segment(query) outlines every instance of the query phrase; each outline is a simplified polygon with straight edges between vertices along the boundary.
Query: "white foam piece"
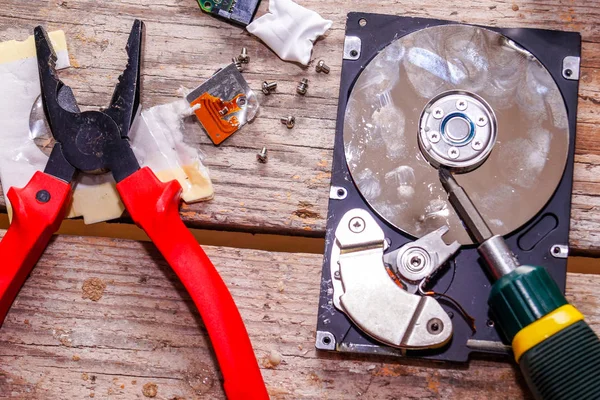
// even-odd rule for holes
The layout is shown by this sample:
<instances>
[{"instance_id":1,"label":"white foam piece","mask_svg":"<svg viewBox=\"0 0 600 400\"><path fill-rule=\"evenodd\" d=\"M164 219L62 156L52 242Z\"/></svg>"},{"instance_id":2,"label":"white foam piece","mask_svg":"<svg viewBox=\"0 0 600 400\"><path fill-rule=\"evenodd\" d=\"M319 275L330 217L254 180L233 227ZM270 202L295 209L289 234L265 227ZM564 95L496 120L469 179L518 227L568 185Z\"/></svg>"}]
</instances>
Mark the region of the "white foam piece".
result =
<instances>
[{"instance_id":1,"label":"white foam piece","mask_svg":"<svg viewBox=\"0 0 600 400\"><path fill-rule=\"evenodd\" d=\"M248 31L259 38L268 46L283 60L297 62L307 66L311 56L314 41L331 27L332 21L324 19L317 13L299 5L290 0L270 0L269 7L269 13L258 18L246 27Z\"/></svg>"}]
</instances>

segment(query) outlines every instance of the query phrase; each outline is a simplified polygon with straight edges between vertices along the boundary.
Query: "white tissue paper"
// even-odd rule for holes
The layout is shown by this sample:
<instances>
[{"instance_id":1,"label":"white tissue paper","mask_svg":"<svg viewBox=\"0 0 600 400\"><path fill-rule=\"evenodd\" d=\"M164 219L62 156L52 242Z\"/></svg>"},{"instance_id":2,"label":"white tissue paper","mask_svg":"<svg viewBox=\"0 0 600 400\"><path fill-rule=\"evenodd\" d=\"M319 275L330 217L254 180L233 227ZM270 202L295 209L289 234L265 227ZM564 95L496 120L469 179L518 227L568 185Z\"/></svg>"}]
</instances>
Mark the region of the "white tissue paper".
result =
<instances>
[{"instance_id":1,"label":"white tissue paper","mask_svg":"<svg viewBox=\"0 0 600 400\"><path fill-rule=\"evenodd\" d=\"M40 92L39 78L33 37L29 37L26 41L20 42L13 41L0 43L0 179L4 193L11 187L24 187L36 171L43 170L47 162L51 142L38 99ZM203 165L198 151L183 143L183 118L191 114L191 109L185 99L175 102L150 108L141 112L130 132L131 146L141 166L149 166L161 181L178 180L183 188L182 198L187 202L212 199L213 189L207 168ZM83 216L85 224L100 222L120 217L124 210L111 173L101 175L79 174L75 184L72 202L67 217ZM70 66L64 33L58 30L49 34L57 56L56 68L61 69ZM9 218L12 210L7 198L6 200Z\"/></svg>"},{"instance_id":2,"label":"white tissue paper","mask_svg":"<svg viewBox=\"0 0 600 400\"><path fill-rule=\"evenodd\" d=\"M299 5L290 0L270 0L269 7L269 13L258 18L246 27L248 31L259 38L266 44L283 60L297 62L305 65L309 63L314 41L331 27L332 21L324 19L317 13Z\"/></svg>"}]
</instances>

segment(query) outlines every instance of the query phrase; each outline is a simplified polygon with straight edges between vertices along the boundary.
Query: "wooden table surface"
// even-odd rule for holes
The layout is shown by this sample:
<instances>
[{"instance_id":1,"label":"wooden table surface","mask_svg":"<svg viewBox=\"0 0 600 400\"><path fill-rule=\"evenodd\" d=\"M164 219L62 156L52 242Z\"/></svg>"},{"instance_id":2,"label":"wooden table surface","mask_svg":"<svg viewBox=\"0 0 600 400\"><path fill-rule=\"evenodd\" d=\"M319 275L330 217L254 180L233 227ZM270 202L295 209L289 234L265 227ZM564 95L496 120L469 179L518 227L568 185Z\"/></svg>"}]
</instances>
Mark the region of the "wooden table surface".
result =
<instances>
[{"instance_id":1,"label":"wooden table surface","mask_svg":"<svg viewBox=\"0 0 600 400\"><path fill-rule=\"evenodd\" d=\"M116 239L60 236L50 246L21 291L0 331L0 398L67 399L97 398L104 399L143 399L143 386L152 382L158 386L158 399L223 399L219 375L203 325L193 304L181 284L150 243ZM319 291L321 255L297 254L208 247L207 252L227 283L246 323L270 393L273 399L503 399L529 398L516 366L508 360L472 360L468 365L434 364L430 362L318 352L313 348ZM567 291L570 301L583 312L594 329L600 331L600 276L569 274ZM83 284L95 277L107 286L97 302L86 298L90 293ZM273 350L283 359L277 367L268 364Z\"/></svg>"},{"instance_id":2,"label":"wooden table surface","mask_svg":"<svg viewBox=\"0 0 600 400\"><path fill-rule=\"evenodd\" d=\"M570 246L579 255L596 255L600 250L600 142L597 125L600 120L600 3L582 0L464 1L459 3L428 0L383 1L307 0L297 1L334 21L333 27L315 47L312 59L324 59L333 71L328 75L314 73L314 63L308 69L279 60L267 47L241 29L203 14L194 0L99 1L81 0L23 1L3 0L0 9L0 40L26 38L37 24L66 31L73 68L60 73L84 108L106 105L125 62L124 46L134 17L147 22L142 100L146 107L175 100L179 86L195 87L247 46L251 59L244 76L255 90L265 79L278 81L278 93L267 97L259 92L261 108L258 118L220 146L214 147L198 125L191 125L185 140L205 153L217 193L213 202L182 206L182 215L189 227L316 237L324 235L345 16L350 10L446 19L484 25L531 27L580 31L583 37L575 174ZM54 240L20 294L0 332L0 398L78 398L143 399L145 384L156 383L159 399L223 398L218 373L201 320L180 284L150 244L126 240L62 236ZM221 248L207 249L230 288L246 322L272 398L289 399L392 399L409 398L512 399L528 397L515 367L506 360L474 360L467 366L319 353L313 347L320 276L321 255ZM567 291L571 300L586 314L591 325L600 332L599 276L569 274ZM95 276L107 286L99 300L84 299L84 283ZM311 79L307 96L295 95L295 86L302 77ZM257 164L255 154L264 145L270 149L269 164ZM297 117L296 128L288 131L278 119L290 113ZM266 361L271 351L282 354L282 363L274 367ZM264 1L258 14L265 13L268 1Z\"/></svg>"}]
</instances>

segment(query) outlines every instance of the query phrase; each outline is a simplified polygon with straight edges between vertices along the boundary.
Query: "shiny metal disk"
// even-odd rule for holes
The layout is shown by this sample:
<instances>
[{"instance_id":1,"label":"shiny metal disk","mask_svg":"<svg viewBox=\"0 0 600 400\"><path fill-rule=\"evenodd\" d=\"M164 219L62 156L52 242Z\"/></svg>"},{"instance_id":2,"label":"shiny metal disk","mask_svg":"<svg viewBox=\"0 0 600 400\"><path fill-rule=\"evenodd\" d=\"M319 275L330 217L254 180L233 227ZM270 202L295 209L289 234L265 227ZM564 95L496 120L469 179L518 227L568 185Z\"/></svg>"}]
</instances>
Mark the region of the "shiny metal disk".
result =
<instances>
[{"instance_id":1,"label":"shiny metal disk","mask_svg":"<svg viewBox=\"0 0 600 400\"><path fill-rule=\"evenodd\" d=\"M360 192L376 213L401 230L415 237L420 237L446 224L451 228L444 238L447 243L456 240L463 244L473 243L452 208L438 179L437 162L429 155L425 156L419 144L419 135L431 144L433 128L426 132L423 117L435 112L436 101L448 95L465 93L482 101L463 104L456 98L441 105L443 115L437 128L439 142L454 143L445 149L447 162L460 158L460 148L470 152L489 142L474 144L470 131L483 132L479 128L495 123L495 138L487 155L466 168L454 167L460 173L455 178L465 189L495 234L505 235L519 228L536 214L549 200L561 179L568 155L569 135L567 113L560 91L548 71L532 54L501 34L482 28L464 25L443 25L428 28L409 34L389 44L367 65L356 81L348 100L343 129L346 160L353 178ZM475 104L486 120L480 121L466 112ZM459 114L446 121L443 133L441 123L450 110ZM458 156L452 153L451 146L459 150Z\"/></svg>"}]
</instances>

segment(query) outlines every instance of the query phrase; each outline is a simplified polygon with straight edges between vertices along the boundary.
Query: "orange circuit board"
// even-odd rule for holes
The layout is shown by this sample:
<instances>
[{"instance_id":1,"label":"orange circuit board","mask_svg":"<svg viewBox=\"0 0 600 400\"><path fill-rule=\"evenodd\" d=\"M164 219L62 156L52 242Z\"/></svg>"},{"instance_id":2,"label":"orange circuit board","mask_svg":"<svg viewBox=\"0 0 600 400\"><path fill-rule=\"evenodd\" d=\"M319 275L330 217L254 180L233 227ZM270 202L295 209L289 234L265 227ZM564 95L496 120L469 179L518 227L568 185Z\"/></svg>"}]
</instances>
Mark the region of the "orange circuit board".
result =
<instances>
[{"instance_id":1,"label":"orange circuit board","mask_svg":"<svg viewBox=\"0 0 600 400\"><path fill-rule=\"evenodd\" d=\"M234 64L230 64L217 72L205 82L186 96L186 100L194 110L195 115L211 140L216 145L220 144L254 118L259 107L257 98L243 77Z\"/></svg>"},{"instance_id":2,"label":"orange circuit board","mask_svg":"<svg viewBox=\"0 0 600 400\"><path fill-rule=\"evenodd\" d=\"M241 110L237 103L240 98L245 97L243 94L239 94L230 101L225 101L208 93L204 93L198 98L190 103L192 106L201 105L194 112L209 136L213 143L218 145L238 130L240 123L238 119L234 114Z\"/></svg>"}]
</instances>

